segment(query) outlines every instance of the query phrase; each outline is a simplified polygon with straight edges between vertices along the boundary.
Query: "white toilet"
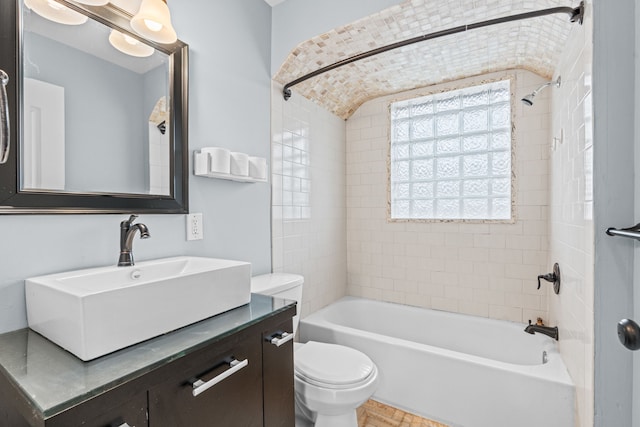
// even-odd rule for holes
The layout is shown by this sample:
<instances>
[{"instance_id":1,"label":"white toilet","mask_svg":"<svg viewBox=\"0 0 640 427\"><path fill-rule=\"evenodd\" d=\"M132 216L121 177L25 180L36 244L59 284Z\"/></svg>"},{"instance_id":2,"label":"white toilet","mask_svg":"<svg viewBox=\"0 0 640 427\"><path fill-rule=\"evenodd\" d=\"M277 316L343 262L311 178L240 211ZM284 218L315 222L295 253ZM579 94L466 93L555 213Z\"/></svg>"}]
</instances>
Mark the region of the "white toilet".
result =
<instances>
[{"instance_id":1,"label":"white toilet","mask_svg":"<svg viewBox=\"0 0 640 427\"><path fill-rule=\"evenodd\" d=\"M305 344L294 343L294 379L297 411L309 420L315 422L315 427L357 427L356 409L371 397L377 388L378 380L377 368L370 358L361 352L346 346L310 341ZM302 297L303 277L299 275L282 273L275 273L252 277L251 292L297 301L299 314ZM293 334L297 330L299 315L293 317Z\"/></svg>"}]
</instances>

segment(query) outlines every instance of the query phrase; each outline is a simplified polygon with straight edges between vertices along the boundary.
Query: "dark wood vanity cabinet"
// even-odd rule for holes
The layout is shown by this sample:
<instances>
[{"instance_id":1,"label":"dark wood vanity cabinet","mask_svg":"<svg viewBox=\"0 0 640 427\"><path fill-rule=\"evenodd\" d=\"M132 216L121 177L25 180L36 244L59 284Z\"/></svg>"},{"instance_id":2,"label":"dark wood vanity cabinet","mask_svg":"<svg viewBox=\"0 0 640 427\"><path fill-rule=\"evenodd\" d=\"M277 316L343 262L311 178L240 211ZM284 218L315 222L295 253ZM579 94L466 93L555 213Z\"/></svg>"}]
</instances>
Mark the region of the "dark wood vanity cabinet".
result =
<instances>
[{"instance_id":1,"label":"dark wood vanity cabinet","mask_svg":"<svg viewBox=\"0 0 640 427\"><path fill-rule=\"evenodd\" d=\"M149 425L155 427L191 426L196 427L231 426L262 427L263 423L262 364L262 349L259 335L254 335L229 339L217 346L202 351L186 359L175 362L167 376L166 380L149 389ZM200 389L192 385L198 380L202 390L213 382L217 382L197 395L193 394Z\"/></svg>"},{"instance_id":2,"label":"dark wood vanity cabinet","mask_svg":"<svg viewBox=\"0 0 640 427\"><path fill-rule=\"evenodd\" d=\"M143 391L132 394L123 389L125 395L120 395L120 391L103 395L88 404L81 404L69 410L55 416L45 421L44 425L47 427L67 427L79 425L85 426L108 427L123 427L127 426L134 427L144 427L148 426L147 412L147 394Z\"/></svg>"},{"instance_id":3,"label":"dark wood vanity cabinet","mask_svg":"<svg viewBox=\"0 0 640 427\"><path fill-rule=\"evenodd\" d=\"M0 427L65 427L80 426L103 427L143 427L148 426L147 413L148 408L146 391L142 389L141 384L137 381L124 387L118 387L87 400L55 415L48 417L43 416L15 393L8 392L4 378L0 377Z\"/></svg>"},{"instance_id":4,"label":"dark wood vanity cabinet","mask_svg":"<svg viewBox=\"0 0 640 427\"><path fill-rule=\"evenodd\" d=\"M263 333L262 345L263 371L264 427L293 427L292 421L295 417L294 392L293 339L289 340L281 345L272 342L273 338L282 340L282 334L292 332L291 321L281 324L274 328Z\"/></svg>"},{"instance_id":5,"label":"dark wood vanity cabinet","mask_svg":"<svg viewBox=\"0 0 640 427\"><path fill-rule=\"evenodd\" d=\"M140 375L133 375L125 381L50 416L40 414L7 378L0 364L0 427L38 426L43 427L184 427L294 427L293 341L286 335L292 331L292 317L295 312L295 305L230 334L223 334L194 348L188 349Z\"/></svg>"},{"instance_id":6,"label":"dark wood vanity cabinet","mask_svg":"<svg viewBox=\"0 0 640 427\"><path fill-rule=\"evenodd\" d=\"M165 380L149 389L149 427L174 427L178 426L201 427L227 426L250 427L294 427L293 341L282 338L283 333L291 333L293 323L289 320L261 330L257 335L254 330L247 334L237 334L214 347L208 348L173 364ZM195 397L194 392L199 387L206 388ZM278 340L287 341L278 346ZM216 382L208 388L209 382Z\"/></svg>"}]
</instances>

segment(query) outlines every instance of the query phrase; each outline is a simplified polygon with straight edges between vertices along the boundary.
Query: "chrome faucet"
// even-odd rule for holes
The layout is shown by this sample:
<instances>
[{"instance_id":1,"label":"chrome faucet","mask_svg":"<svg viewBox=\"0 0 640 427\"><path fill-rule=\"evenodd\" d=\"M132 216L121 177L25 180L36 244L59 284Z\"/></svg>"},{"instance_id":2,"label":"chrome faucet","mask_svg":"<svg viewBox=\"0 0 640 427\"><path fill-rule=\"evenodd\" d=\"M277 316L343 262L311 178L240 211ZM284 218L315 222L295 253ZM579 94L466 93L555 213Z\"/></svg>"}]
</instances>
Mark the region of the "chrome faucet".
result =
<instances>
[{"instance_id":1,"label":"chrome faucet","mask_svg":"<svg viewBox=\"0 0 640 427\"><path fill-rule=\"evenodd\" d=\"M529 324L524 331L530 334L541 333L557 340L559 339L558 327L552 327L544 326L541 318L538 318L536 324L532 324L530 319Z\"/></svg>"},{"instance_id":2,"label":"chrome faucet","mask_svg":"<svg viewBox=\"0 0 640 427\"><path fill-rule=\"evenodd\" d=\"M118 266L133 266L134 264L132 249L133 239L136 231L140 231L140 238L143 239L150 237L149 231L146 225L141 223L133 224L138 215L131 215L129 219L125 220L120 223L120 254L118 264Z\"/></svg>"}]
</instances>

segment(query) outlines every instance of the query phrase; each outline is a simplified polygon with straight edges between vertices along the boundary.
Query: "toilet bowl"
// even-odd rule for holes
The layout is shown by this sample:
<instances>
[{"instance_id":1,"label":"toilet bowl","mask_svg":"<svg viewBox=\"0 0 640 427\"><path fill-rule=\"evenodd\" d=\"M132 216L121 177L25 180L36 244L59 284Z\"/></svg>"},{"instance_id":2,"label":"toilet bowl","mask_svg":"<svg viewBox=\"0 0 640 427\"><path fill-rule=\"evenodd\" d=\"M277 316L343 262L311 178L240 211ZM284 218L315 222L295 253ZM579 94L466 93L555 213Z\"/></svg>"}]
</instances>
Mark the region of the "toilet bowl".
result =
<instances>
[{"instance_id":1,"label":"toilet bowl","mask_svg":"<svg viewBox=\"0 0 640 427\"><path fill-rule=\"evenodd\" d=\"M370 358L363 353L351 348L339 345L310 341L296 349L294 355L294 380L297 409L308 419L315 422L315 427L357 427L356 408L366 402L376 390L378 382L378 375L377 368Z\"/></svg>"},{"instance_id":2,"label":"toilet bowl","mask_svg":"<svg viewBox=\"0 0 640 427\"><path fill-rule=\"evenodd\" d=\"M296 406L296 412L314 423L315 427L357 427L356 409L370 398L376 390L378 382L378 370L373 361L365 354L357 350L340 345L310 341L304 344L294 343L294 379ZM283 273L275 273L252 277L251 292L297 301L298 313L301 306L303 280L302 276ZM293 335L297 331L298 315L293 320Z\"/></svg>"}]
</instances>

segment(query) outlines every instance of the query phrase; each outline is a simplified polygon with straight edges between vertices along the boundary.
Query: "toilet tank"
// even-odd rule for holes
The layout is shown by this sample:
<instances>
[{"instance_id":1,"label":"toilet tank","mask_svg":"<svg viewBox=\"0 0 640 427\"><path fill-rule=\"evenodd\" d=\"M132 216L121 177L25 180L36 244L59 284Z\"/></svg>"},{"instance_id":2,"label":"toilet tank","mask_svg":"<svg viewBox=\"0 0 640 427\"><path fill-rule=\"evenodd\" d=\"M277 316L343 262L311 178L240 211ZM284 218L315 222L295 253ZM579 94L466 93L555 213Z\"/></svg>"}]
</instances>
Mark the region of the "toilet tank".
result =
<instances>
[{"instance_id":1,"label":"toilet tank","mask_svg":"<svg viewBox=\"0 0 640 427\"><path fill-rule=\"evenodd\" d=\"M303 276L295 274L283 273L271 273L269 274L259 275L251 278L251 292L295 301L297 302L296 313L293 319L293 333L295 334L298 325L302 299L302 291L304 280Z\"/></svg>"}]
</instances>

